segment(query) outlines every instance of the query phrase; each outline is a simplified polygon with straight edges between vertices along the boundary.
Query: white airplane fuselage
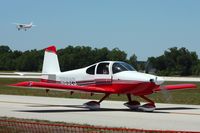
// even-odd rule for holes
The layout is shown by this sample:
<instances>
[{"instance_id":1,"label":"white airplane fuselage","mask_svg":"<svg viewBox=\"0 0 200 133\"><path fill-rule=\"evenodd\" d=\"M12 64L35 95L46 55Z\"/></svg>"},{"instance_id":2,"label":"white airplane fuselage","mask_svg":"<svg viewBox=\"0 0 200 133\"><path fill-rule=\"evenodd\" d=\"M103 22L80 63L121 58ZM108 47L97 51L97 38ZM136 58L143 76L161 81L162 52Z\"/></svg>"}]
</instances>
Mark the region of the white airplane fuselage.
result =
<instances>
[{"instance_id":1,"label":"white airplane fuselage","mask_svg":"<svg viewBox=\"0 0 200 133\"><path fill-rule=\"evenodd\" d=\"M31 28L33 25L32 23L28 24L17 24L17 29L19 30L24 29L26 32L26 30Z\"/></svg>"}]
</instances>

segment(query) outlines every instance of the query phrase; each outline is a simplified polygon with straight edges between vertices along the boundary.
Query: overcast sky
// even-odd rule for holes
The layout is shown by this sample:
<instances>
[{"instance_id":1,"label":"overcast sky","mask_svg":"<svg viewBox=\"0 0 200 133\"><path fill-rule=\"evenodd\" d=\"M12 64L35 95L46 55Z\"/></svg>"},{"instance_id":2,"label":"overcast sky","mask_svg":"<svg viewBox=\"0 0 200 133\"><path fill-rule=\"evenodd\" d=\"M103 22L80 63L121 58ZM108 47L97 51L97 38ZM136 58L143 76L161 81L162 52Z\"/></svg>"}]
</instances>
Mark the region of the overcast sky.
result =
<instances>
[{"instance_id":1,"label":"overcast sky","mask_svg":"<svg viewBox=\"0 0 200 133\"><path fill-rule=\"evenodd\" d=\"M69 45L75 46L80 45L95 47L99 48L106 47L110 49L117 47L120 49L125 51L129 56L135 53L139 60L145 60L151 56L159 56L166 50L171 47L185 47L191 51L196 51L199 56L200 48L200 0L127 0L49 0L0 0L0 45L7 45L14 50L18 50L41 49L53 44L57 46L58 49L66 47ZM27 31L18 31L13 23L29 23L32 22L37 26Z\"/></svg>"}]
</instances>

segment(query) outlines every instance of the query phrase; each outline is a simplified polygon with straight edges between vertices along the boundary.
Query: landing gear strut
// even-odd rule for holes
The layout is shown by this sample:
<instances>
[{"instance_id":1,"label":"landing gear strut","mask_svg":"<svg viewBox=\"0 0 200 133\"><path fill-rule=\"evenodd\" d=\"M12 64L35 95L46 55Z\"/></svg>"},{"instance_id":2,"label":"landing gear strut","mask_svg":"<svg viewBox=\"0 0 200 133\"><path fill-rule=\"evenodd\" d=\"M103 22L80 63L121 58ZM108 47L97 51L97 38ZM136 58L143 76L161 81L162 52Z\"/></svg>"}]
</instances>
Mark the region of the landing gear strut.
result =
<instances>
[{"instance_id":1,"label":"landing gear strut","mask_svg":"<svg viewBox=\"0 0 200 133\"><path fill-rule=\"evenodd\" d=\"M131 94L127 94L128 102L124 103L125 107L126 106L132 110L137 110L140 105L140 102L136 101L132 101L131 96Z\"/></svg>"},{"instance_id":2,"label":"landing gear strut","mask_svg":"<svg viewBox=\"0 0 200 133\"><path fill-rule=\"evenodd\" d=\"M127 102L123 104L132 110L140 111L151 112L155 110L155 103L151 100L145 96L139 96L142 98L148 102L148 103L141 106L140 107L140 102L136 101L132 101L131 96L131 94L127 94L128 102Z\"/></svg>"},{"instance_id":3,"label":"landing gear strut","mask_svg":"<svg viewBox=\"0 0 200 133\"><path fill-rule=\"evenodd\" d=\"M108 93L106 93L105 96L102 97L98 102L96 101L90 101L86 103L83 104L83 105L91 110L96 110L100 109L100 103L107 98L110 94Z\"/></svg>"},{"instance_id":4,"label":"landing gear strut","mask_svg":"<svg viewBox=\"0 0 200 133\"><path fill-rule=\"evenodd\" d=\"M151 112L154 111L156 107L154 101L151 100L145 96L139 96L142 98L147 101L149 102L139 107L139 111L140 110L147 112Z\"/></svg>"}]
</instances>

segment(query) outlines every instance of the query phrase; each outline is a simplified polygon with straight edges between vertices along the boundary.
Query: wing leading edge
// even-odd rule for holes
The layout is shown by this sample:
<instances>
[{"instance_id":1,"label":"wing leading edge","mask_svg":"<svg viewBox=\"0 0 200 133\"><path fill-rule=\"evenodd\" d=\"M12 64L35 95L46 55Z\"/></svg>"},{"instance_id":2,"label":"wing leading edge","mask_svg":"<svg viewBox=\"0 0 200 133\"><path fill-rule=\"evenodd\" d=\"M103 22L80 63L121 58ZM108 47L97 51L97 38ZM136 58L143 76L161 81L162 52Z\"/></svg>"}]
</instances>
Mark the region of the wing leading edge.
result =
<instances>
[{"instance_id":1,"label":"wing leading edge","mask_svg":"<svg viewBox=\"0 0 200 133\"><path fill-rule=\"evenodd\" d=\"M105 93L114 93L114 90L110 88L102 88L98 87L84 86L68 85L63 84L51 83L42 82L28 81L24 81L26 82L21 82L14 84L9 85L9 86L20 87L29 87L44 88L49 88L59 90L74 90L81 91L90 92Z\"/></svg>"}]
</instances>

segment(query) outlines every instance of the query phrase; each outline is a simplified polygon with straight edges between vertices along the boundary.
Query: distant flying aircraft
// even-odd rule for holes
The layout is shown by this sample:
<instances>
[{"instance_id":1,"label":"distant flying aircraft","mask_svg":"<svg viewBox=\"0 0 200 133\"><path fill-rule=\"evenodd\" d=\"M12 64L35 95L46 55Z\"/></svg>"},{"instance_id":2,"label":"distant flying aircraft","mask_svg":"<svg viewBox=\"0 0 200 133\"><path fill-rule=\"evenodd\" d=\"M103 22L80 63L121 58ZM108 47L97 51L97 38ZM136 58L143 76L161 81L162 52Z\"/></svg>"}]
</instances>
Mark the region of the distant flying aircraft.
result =
<instances>
[{"instance_id":1,"label":"distant flying aircraft","mask_svg":"<svg viewBox=\"0 0 200 133\"><path fill-rule=\"evenodd\" d=\"M30 24L25 24L15 23L13 24L16 24L16 29L17 27L18 31L22 29L24 29L25 32L27 29L33 28L32 27L37 25L33 25L32 21Z\"/></svg>"},{"instance_id":2,"label":"distant flying aircraft","mask_svg":"<svg viewBox=\"0 0 200 133\"><path fill-rule=\"evenodd\" d=\"M92 110L100 109L100 103L111 94L123 94L127 95L128 101L124 105L133 110L150 111L154 111L156 107L154 101L150 100L146 95L148 95L164 90L178 90L183 89L196 88L196 84L183 84L167 85L163 85L164 79L161 77L144 73L138 72L130 65L124 62L118 61L102 61L84 68L63 72L61 73L55 46L51 46L46 48L43 62L42 74L42 78L40 82L34 81L30 81L20 82L9 86L21 87L44 88L48 92L50 89L55 90L65 91L70 90L72 95L76 91L88 92L92 94L95 93L104 93L105 95L98 101L90 101L84 104L84 106ZM141 106L139 101L132 100L131 96L138 96L148 102Z\"/></svg>"}]
</instances>

